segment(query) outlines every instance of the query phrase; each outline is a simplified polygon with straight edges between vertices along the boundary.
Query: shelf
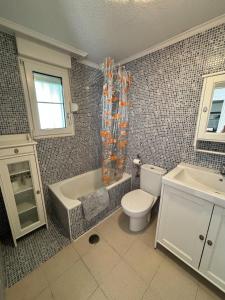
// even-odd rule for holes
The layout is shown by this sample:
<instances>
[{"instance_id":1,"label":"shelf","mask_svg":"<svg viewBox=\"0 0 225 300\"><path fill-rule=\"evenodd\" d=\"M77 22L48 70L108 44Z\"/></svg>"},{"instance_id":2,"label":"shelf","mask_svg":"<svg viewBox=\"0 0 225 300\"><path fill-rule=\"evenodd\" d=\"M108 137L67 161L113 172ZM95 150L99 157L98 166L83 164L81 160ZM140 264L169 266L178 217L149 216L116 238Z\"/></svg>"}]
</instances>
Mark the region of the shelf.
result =
<instances>
[{"instance_id":1,"label":"shelf","mask_svg":"<svg viewBox=\"0 0 225 300\"><path fill-rule=\"evenodd\" d=\"M36 205L32 203L28 202L23 202L19 204L17 204L18 213L21 214L22 214L31 210L37 207L36 206Z\"/></svg>"},{"instance_id":2,"label":"shelf","mask_svg":"<svg viewBox=\"0 0 225 300\"><path fill-rule=\"evenodd\" d=\"M28 220L22 223L21 224L21 228L23 228L23 229L38 222L40 220Z\"/></svg>"},{"instance_id":3,"label":"shelf","mask_svg":"<svg viewBox=\"0 0 225 300\"><path fill-rule=\"evenodd\" d=\"M10 176L20 175L21 174L25 173L30 172L30 169L26 169L18 171L10 172Z\"/></svg>"},{"instance_id":4,"label":"shelf","mask_svg":"<svg viewBox=\"0 0 225 300\"><path fill-rule=\"evenodd\" d=\"M24 188L17 191L15 192L14 190L14 195L17 195L25 192L33 189L33 186L27 186L29 187L24 186Z\"/></svg>"}]
</instances>

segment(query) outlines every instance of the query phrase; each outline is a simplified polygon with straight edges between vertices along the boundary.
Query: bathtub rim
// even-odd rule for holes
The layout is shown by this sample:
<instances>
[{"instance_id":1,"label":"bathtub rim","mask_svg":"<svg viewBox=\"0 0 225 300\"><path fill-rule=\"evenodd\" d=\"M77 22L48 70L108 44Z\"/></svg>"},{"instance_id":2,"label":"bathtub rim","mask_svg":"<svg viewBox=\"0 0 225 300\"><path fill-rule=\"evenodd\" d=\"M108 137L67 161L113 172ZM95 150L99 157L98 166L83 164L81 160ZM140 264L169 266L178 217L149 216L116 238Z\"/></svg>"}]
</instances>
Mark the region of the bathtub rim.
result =
<instances>
[{"instance_id":1,"label":"bathtub rim","mask_svg":"<svg viewBox=\"0 0 225 300\"><path fill-rule=\"evenodd\" d=\"M50 190L54 195L68 211L69 211L81 205L81 201L80 201L77 199L72 199L67 197L63 195L60 189L61 186L66 183L69 182L73 181L75 178L80 177L84 177L86 174L95 172L100 169L95 169L90 171L89 171L76 176L71 177L55 183L48 185L48 187ZM132 178L132 175L125 172L124 171L122 178L119 180L106 187L107 190L109 190L114 187L121 183L122 183L127 180Z\"/></svg>"}]
</instances>

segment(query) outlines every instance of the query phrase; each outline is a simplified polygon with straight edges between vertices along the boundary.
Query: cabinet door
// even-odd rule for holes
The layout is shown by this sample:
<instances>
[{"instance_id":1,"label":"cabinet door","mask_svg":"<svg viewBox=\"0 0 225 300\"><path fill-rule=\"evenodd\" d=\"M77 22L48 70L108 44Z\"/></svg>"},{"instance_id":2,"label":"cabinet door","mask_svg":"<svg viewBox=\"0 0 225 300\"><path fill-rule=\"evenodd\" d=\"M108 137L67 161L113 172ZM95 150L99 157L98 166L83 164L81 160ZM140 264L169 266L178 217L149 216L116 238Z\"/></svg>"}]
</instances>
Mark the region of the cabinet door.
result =
<instances>
[{"instance_id":1,"label":"cabinet door","mask_svg":"<svg viewBox=\"0 0 225 300\"><path fill-rule=\"evenodd\" d=\"M225 209L217 206L215 206L212 217L203 254L200 266L200 271L207 277L224 290L225 290Z\"/></svg>"},{"instance_id":2,"label":"cabinet door","mask_svg":"<svg viewBox=\"0 0 225 300\"><path fill-rule=\"evenodd\" d=\"M19 157L6 159L0 162L2 183L4 192L4 199L10 223L12 224L13 230L16 237L17 238L29 232L45 223L42 194L40 188L38 174L34 155L28 155Z\"/></svg>"},{"instance_id":3,"label":"cabinet door","mask_svg":"<svg viewBox=\"0 0 225 300\"><path fill-rule=\"evenodd\" d=\"M212 212L213 206L212 204L202 199L178 190L169 186L164 185L161 207L161 211L159 223L158 237L158 241L174 254L193 267L197 269L199 265L200 260Z\"/></svg>"}]
</instances>

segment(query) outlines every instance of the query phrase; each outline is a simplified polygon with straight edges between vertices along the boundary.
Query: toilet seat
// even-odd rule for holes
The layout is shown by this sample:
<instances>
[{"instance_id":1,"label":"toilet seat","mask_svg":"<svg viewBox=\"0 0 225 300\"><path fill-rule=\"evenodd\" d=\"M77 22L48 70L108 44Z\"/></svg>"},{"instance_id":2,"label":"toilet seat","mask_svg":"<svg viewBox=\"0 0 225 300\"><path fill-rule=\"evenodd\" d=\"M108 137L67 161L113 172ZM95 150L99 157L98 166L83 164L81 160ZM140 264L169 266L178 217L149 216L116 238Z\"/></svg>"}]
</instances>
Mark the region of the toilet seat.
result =
<instances>
[{"instance_id":1,"label":"toilet seat","mask_svg":"<svg viewBox=\"0 0 225 300\"><path fill-rule=\"evenodd\" d=\"M124 210L127 215L135 217L139 217L142 215L146 214L147 211L150 210L156 199L154 196L140 189L137 189L126 194L122 199L121 204Z\"/></svg>"}]
</instances>

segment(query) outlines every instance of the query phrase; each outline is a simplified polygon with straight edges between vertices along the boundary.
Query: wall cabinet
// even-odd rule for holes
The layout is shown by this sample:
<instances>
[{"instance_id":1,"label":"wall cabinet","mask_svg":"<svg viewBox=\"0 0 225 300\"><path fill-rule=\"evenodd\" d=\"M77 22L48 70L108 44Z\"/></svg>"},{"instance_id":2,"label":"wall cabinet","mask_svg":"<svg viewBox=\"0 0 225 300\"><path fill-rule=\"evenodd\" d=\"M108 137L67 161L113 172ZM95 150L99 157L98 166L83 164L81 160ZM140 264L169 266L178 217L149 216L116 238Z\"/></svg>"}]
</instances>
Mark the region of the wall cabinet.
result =
<instances>
[{"instance_id":1,"label":"wall cabinet","mask_svg":"<svg viewBox=\"0 0 225 300\"><path fill-rule=\"evenodd\" d=\"M168 185L164 184L163 187L160 208L160 214L157 229L156 242L162 245L190 266L224 291L225 291L225 209L203 199L177 189Z\"/></svg>"},{"instance_id":2,"label":"wall cabinet","mask_svg":"<svg viewBox=\"0 0 225 300\"><path fill-rule=\"evenodd\" d=\"M35 142L25 135L15 135L11 136L0 136L0 170L1 188L7 213L13 238L15 244L16 246L16 240L20 237L45 224L46 224L46 215L42 188L35 145Z\"/></svg>"}]
</instances>

